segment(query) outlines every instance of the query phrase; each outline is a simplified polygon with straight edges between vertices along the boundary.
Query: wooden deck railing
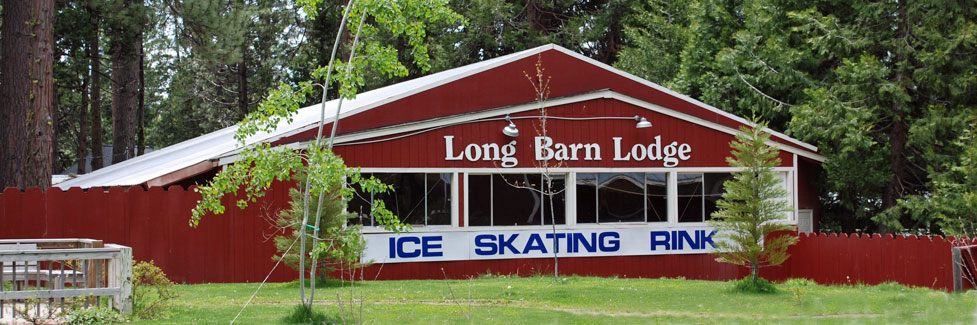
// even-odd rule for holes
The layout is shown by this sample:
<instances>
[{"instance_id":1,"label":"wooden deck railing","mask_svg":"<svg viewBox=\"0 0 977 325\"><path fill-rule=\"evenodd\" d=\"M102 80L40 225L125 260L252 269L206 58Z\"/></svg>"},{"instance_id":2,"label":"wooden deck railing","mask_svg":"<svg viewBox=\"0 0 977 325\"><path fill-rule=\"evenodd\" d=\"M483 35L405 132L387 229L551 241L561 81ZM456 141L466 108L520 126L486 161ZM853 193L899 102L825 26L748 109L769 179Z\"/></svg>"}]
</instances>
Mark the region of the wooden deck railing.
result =
<instances>
[{"instance_id":1,"label":"wooden deck railing","mask_svg":"<svg viewBox=\"0 0 977 325\"><path fill-rule=\"evenodd\" d=\"M65 310L66 304L73 301L65 298L82 297L73 302L99 306L105 297L111 297L107 301L108 307L114 308L127 315L132 310L132 248L120 245L104 244L100 240L84 239L2 239L0 243L0 309L0 319L17 316L4 314L16 312L18 304L23 309L31 309L35 312L52 314L59 310Z\"/></svg>"}]
</instances>

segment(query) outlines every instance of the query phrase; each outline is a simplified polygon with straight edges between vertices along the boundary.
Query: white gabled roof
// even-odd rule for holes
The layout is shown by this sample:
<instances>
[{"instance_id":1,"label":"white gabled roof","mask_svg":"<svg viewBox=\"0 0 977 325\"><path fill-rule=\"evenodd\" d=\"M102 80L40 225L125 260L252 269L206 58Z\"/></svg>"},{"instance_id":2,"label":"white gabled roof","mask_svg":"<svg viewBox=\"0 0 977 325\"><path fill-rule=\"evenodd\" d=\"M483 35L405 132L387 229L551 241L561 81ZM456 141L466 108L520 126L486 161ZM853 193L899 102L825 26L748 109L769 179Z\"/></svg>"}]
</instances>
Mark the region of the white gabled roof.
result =
<instances>
[{"instance_id":1,"label":"white gabled roof","mask_svg":"<svg viewBox=\"0 0 977 325\"><path fill-rule=\"evenodd\" d=\"M95 171L54 185L62 189L73 187L88 188L92 187L141 185L169 174L174 173L205 162L215 162L222 157L231 156L241 148L233 137L238 126L231 126L116 164ZM666 88L556 45L550 44L508 55L444 71L358 94L356 98L343 103L340 119L348 117L394 101L503 65L550 50L556 50L626 78L676 97L702 108L746 125L750 124L744 119L670 90ZM317 104L299 109L290 122L282 121L276 130L271 132L261 132L247 139L246 144L271 142L316 128L320 118L321 105ZM765 130L800 147L816 153L817 148L772 130ZM332 100L325 104L325 123L330 123L335 115L339 100Z\"/></svg>"},{"instance_id":2,"label":"white gabled roof","mask_svg":"<svg viewBox=\"0 0 977 325\"><path fill-rule=\"evenodd\" d=\"M54 185L65 190L71 187L89 188L94 187L139 185L163 176L203 162L214 160L236 151L239 147L233 136L238 127L235 125L169 146L74 178ZM539 47L441 72L361 93L353 100L344 101L340 119L359 113L395 100L445 84L449 82L553 48L554 44ZM249 138L247 144L269 142L315 128L319 123L321 105L317 104L299 109L290 123L283 121L275 131L269 133L261 132ZM339 100L332 100L326 103L325 114L325 122L330 123L335 115Z\"/></svg>"}]
</instances>

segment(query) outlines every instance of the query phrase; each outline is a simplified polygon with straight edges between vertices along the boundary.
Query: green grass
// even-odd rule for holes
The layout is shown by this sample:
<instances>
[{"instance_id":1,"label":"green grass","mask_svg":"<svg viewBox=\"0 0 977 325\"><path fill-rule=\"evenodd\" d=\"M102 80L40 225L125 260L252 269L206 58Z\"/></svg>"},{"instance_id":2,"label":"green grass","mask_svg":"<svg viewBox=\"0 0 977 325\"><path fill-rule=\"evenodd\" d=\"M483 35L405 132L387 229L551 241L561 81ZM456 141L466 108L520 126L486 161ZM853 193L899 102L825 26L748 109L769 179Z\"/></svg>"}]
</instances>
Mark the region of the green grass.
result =
<instances>
[{"instance_id":1,"label":"green grass","mask_svg":"<svg viewBox=\"0 0 977 325\"><path fill-rule=\"evenodd\" d=\"M732 290L732 283L675 279L634 279L567 277L558 280L548 277L484 277L473 280L471 287L471 316L474 323L521 323L525 324L580 323L835 323L975 323L976 293L956 294L892 284L874 286L821 286L805 280L794 280L777 284L777 292L770 294L737 293ZM363 294L363 317L366 323L385 324L470 323L461 309L468 309L468 280L448 281L455 296L450 295L448 284L441 280L412 281L375 281L362 283L353 293L356 298ZM168 318L152 323L228 323L239 312L258 284L177 285L179 295ZM280 323L295 310L299 290L295 282L266 284L259 294L243 312L237 322L243 324ZM329 283L316 291L317 308L334 320L340 320L335 296L339 293L349 298L350 288L341 289L333 283Z\"/></svg>"}]
</instances>

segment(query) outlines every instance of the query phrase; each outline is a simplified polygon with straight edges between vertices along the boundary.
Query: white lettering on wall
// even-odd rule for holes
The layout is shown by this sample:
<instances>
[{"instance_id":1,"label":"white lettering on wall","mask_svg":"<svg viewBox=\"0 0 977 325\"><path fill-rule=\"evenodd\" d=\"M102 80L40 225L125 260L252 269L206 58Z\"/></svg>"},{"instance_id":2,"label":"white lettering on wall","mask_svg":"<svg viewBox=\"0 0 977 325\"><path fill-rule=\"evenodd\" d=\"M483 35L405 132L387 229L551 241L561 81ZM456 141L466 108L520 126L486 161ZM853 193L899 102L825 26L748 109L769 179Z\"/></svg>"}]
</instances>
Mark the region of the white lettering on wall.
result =
<instances>
[{"instance_id":1,"label":"white lettering on wall","mask_svg":"<svg viewBox=\"0 0 977 325\"><path fill-rule=\"evenodd\" d=\"M580 143L569 144L559 143L554 143L553 139L549 137L538 136L534 138L535 146L535 160L542 161L552 159L559 161L572 160L578 160L578 151L583 148L585 152L585 160L601 160L600 153L600 146L595 143L584 144Z\"/></svg>"},{"instance_id":2,"label":"white lettering on wall","mask_svg":"<svg viewBox=\"0 0 977 325\"><path fill-rule=\"evenodd\" d=\"M476 144L472 143L465 146L464 150L455 153L453 140L455 136L444 136L445 142L445 160L450 161L455 161L466 160L473 162L480 160L487 161L500 161L502 167L509 168L514 167L518 164L518 160L514 156L516 152L516 141L512 140L507 144L500 146L495 143Z\"/></svg>"},{"instance_id":3,"label":"white lettering on wall","mask_svg":"<svg viewBox=\"0 0 977 325\"><path fill-rule=\"evenodd\" d=\"M651 143L645 144L637 143L627 147L622 137L612 137L614 150L613 161L662 161L664 167L677 167L680 162L691 159L692 148L690 144L673 141L663 145L661 135L657 135ZM457 152L454 143L454 136L448 135L443 137L445 141L445 161L459 161L466 160L470 162L483 161L500 161L503 168L512 168L518 165L515 139L501 146L496 143L469 143ZM538 161L554 160L559 161L576 161L581 159L589 161L601 160L601 146L597 143L572 143L568 144L556 142L550 137L536 136L534 140L534 159Z\"/></svg>"},{"instance_id":4,"label":"white lettering on wall","mask_svg":"<svg viewBox=\"0 0 977 325\"><path fill-rule=\"evenodd\" d=\"M462 152L457 155L453 155L453 140L454 136L444 136L445 142L445 160L451 161L458 160L462 160Z\"/></svg>"},{"instance_id":5,"label":"white lettering on wall","mask_svg":"<svg viewBox=\"0 0 977 325\"><path fill-rule=\"evenodd\" d=\"M646 145L640 144L635 144L628 150L622 150L622 137L613 137L614 149L614 161L641 161L645 160L652 161L662 160L664 167L674 167L678 166L679 162L687 160L691 158L691 146L686 143L679 144L676 140L662 147L660 135L654 137L655 141Z\"/></svg>"}]
</instances>

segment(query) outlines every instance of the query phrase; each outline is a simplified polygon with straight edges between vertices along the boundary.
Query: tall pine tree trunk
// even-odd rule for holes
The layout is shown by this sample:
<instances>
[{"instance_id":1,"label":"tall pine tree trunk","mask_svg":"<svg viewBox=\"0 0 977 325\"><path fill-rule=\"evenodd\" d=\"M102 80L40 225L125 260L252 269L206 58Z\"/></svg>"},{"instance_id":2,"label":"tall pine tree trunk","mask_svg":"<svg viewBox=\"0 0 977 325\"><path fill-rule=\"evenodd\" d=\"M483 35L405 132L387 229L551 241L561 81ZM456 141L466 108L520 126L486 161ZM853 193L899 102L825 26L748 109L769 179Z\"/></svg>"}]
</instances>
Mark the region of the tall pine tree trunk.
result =
<instances>
[{"instance_id":1,"label":"tall pine tree trunk","mask_svg":"<svg viewBox=\"0 0 977 325\"><path fill-rule=\"evenodd\" d=\"M242 61L238 65L238 104L242 120L248 113L248 83L247 76L248 78L247 55L247 47L245 46L242 50Z\"/></svg>"},{"instance_id":2,"label":"tall pine tree trunk","mask_svg":"<svg viewBox=\"0 0 977 325\"><path fill-rule=\"evenodd\" d=\"M99 40L100 28L99 26L100 20L98 12L89 4L87 9L91 18L91 23L95 32L95 36L89 42L90 46L91 64L91 77L92 79L90 97L91 95L91 131L92 171L98 170L104 166L102 136L101 100L100 49Z\"/></svg>"},{"instance_id":3,"label":"tall pine tree trunk","mask_svg":"<svg viewBox=\"0 0 977 325\"><path fill-rule=\"evenodd\" d=\"M0 173L0 187L19 187L38 186L44 188L50 186L51 178L52 127L53 83L53 66L52 38L54 5L52 0L4 2L1 34L3 63L0 69L0 85L0 101L5 107L0 112Z\"/></svg>"},{"instance_id":4,"label":"tall pine tree trunk","mask_svg":"<svg viewBox=\"0 0 977 325\"><path fill-rule=\"evenodd\" d=\"M110 48L112 63L112 106L113 144L112 163L115 164L135 156L135 135L137 120L139 84L139 42L141 33L133 13L136 11L132 8L137 5L134 0L126 0L118 12L127 19L116 19L112 25L113 38Z\"/></svg>"},{"instance_id":5,"label":"tall pine tree trunk","mask_svg":"<svg viewBox=\"0 0 977 325\"><path fill-rule=\"evenodd\" d=\"M145 128L144 124L145 110L145 65L144 67L145 59L145 55L142 35L140 35L139 42L139 82L138 105L137 117L138 121L137 142L137 155L143 155L145 152Z\"/></svg>"},{"instance_id":6,"label":"tall pine tree trunk","mask_svg":"<svg viewBox=\"0 0 977 325\"><path fill-rule=\"evenodd\" d=\"M85 174L87 171L87 158L88 150L87 146L89 111L89 76L87 73L83 75L81 94L81 104L77 150L77 155L76 153L78 163L77 174Z\"/></svg>"},{"instance_id":7,"label":"tall pine tree trunk","mask_svg":"<svg viewBox=\"0 0 977 325\"><path fill-rule=\"evenodd\" d=\"M906 158L905 153L909 129L905 104L899 98L893 98L891 113L894 122L888 133L889 147L889 156L891 177L883 192L882 210L896 206L899 199L903 197L903 181L906 171ZM899 84L903 84L906 77L907 61L906 54L907 50L898 48L893 51L895 54L895 72L894 81ZM907 4L901 1L898 5L896 36L898 40L905 40L908 34L907 15ZM892 230L880 225L879 232L891 232Z\"/></svg>"},{"instance_id":8,"label":"tall pine tree trunk","mask_svg":"<svg viewBox=\"0 0 977 325\"><path fill-rule=\"evenodd\" d=\"M59 143L58 141L60 132L59 123L60 105L58 93L58 85L53 82L51 113L51 143L50 148L51 174L60 174L62 171L60 164Z\"/></svg>"}]
</instances>

